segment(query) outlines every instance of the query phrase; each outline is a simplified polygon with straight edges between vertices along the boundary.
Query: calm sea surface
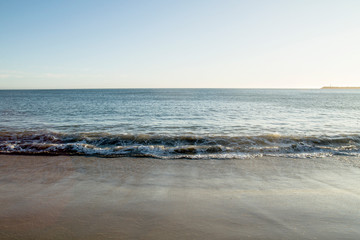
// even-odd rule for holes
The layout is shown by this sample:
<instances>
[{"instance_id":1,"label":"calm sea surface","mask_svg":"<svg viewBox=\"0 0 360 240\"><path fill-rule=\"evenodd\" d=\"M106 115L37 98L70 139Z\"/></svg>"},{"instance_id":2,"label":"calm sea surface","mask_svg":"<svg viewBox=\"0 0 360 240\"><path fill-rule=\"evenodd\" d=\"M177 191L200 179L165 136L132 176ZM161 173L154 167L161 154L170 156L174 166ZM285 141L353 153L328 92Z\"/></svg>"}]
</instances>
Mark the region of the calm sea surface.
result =
<instances>
[{"instance_id":1,"label":"calm sea surface","mask_svg":"<svg viewBox=\"0 0 360 240\"><path fill-rule=\"evenodd\" d=\"M299 157L315 157L333 155L360 155L360 90L271 90L237 89L111 89L107 90L0 90L0 153L49 154L70 154L112 156L148 156L162 158L240 158L267 155L281 155Z\"/></svg>"}]
</instances>

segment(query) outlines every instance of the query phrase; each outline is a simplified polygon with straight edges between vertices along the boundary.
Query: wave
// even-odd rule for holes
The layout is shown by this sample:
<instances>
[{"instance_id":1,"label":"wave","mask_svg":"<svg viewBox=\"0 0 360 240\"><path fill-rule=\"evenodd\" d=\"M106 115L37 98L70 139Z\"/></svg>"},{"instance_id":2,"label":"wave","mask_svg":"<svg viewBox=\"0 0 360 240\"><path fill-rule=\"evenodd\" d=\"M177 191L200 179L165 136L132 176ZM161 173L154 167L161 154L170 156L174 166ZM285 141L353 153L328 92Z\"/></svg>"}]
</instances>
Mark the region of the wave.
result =
<instances>
[{"instance_id":1,"label":"wave","mask_svg":"<svg viewBox=\"0 0 360 240\"><path fill-rule=\"evenodd\" d=\"M337 155L351 155L360 156L360 135L314 136L285 136L274 134L270 135L250 136L210 136L182 135L177 136L140 134L136 135L126 134L92 133L74 133L36 132L29 131L27 132L0 132L0 153L5 154L25 154L48 155L81 155L111 157L140 157L173 158L206 159L247 158L263 156L311 157L317 157Z\"/></svg>"}]
</instances>

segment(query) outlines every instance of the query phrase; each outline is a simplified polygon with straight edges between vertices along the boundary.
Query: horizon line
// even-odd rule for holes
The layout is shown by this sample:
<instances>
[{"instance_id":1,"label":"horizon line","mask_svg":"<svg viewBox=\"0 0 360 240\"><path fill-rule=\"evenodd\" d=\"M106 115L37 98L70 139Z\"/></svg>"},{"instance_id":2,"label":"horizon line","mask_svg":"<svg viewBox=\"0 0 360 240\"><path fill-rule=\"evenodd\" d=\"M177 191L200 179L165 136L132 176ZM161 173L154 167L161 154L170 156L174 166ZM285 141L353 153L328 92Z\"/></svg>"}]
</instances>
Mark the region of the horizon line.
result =
<instances>
[{"instance_id":1,"label":"horizon line","mask_svg":"<svg viewBox=\"0 0 360 240\"><path fill-rule=\"evenodd\" d=\"M304 87L302 88L256 88L258 87L253 88L249 87L250 88L246 88L238 87L240 88L222 87L212 87L208 88L204 87L205 88L200 87L196 88L192 87L184 87L180 88L174 87L173 88L169 87L146 87L142 88L132 87L134 88L129 87L126 87L122 88L18 88L0 89L0 91L7 90L110 90L115 89L113 90L119 89L117 90L126 89L262 89L266 90L267 89L272 90L270 89L277 90L290 90L292 89L297 90L318 89L322 89L325 87L315 88Z\"/></svg>"}]
</instances>

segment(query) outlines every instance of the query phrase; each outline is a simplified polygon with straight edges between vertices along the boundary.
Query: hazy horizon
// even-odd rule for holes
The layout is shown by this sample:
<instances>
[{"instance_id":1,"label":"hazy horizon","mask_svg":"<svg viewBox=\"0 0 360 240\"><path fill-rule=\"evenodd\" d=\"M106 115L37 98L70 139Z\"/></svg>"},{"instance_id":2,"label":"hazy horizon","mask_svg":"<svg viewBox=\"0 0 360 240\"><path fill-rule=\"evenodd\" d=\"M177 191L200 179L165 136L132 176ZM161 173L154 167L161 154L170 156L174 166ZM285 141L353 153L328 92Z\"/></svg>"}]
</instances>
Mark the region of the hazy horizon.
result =
<instances>
[{"instance_id":1,"label":"hazy horizon","mask_svg":"<svg viewBox=\"0 0 360 240\"><path fill-rule=\"evenodd\" d=\"M317 89L325 86L348 87L356 87L360 85L360 70L358 66L360 59L360 2L351 0L343 1L261 1L216 1L208 0L170 2L164 1L72 1L52 2L39 0L30 2L26 1L2 1L0 5L0 89L81 89L136 88L232 88Z\"/></svg>"},{"instance_id":2,"label":"hazy horizon","mask_svg":"<svg viewBox=\"0 0 360 240\"><path fill-rule=\"evenodd\" d=\"M300 88L302 87L294 88L273 88L251 87L247 87L249 88L243 87L244 88L238 87L229 88L225 87L211 87L213 88L205 87L192 87L194 88L188 87L159 87L155 88L151 87L134 87L116 88L118 87L108 88L15 88L7 88L9 89L4 88L0 89L0 91L22 90L75 90L108 90L115 89L113 90L119 89L117 90L127 89L131 90L132 89L237 89L241 90L242 89L246 90L247 89L252 90L250 89L259 90L316 90L321 89L324 87L328 87L330 86L324 86L322 87L316 88ZM354 86L344 86L344 88L360 88L360 87ZM343 88L343 86L331 86L333 88Z\"/></svg>"}]
</instances>

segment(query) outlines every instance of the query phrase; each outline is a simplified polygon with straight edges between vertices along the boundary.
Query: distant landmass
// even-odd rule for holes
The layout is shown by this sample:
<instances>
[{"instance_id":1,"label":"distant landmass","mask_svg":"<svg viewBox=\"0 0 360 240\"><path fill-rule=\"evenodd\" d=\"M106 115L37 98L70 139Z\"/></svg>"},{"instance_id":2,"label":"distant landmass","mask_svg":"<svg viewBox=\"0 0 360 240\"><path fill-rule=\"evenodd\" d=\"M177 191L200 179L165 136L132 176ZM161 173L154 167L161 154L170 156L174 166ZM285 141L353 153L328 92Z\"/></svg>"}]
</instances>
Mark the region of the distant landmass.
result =
<instances>
[{"instance_id":1,"label":"distant landmass","mask_svg":"<svg viewBox=\"0 0 360 240\"><path fill-rule=\"evenodd\" d=\"M343 87L329 86L325 86L320 89L360 89L360 87Z\"/></svg>"}]
</instances>

